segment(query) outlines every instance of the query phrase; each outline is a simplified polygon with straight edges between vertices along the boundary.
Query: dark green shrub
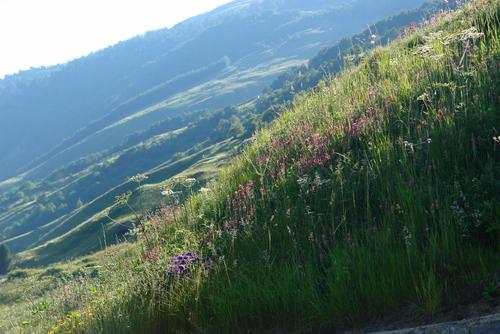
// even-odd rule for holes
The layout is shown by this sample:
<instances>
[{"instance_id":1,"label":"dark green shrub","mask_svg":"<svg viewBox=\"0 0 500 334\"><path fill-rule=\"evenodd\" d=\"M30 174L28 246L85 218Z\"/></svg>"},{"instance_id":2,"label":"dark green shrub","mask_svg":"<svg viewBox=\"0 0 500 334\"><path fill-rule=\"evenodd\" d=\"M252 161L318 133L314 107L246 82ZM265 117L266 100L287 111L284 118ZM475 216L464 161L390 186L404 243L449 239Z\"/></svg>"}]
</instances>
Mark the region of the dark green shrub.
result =
<instances>
[{"instance_id":1,"label":"dark green shrub","mask_svg":"<svg viewBox=\"0 0 500 334\"><path fill-rule=\"evenodd\" d=\"M29 275L30 274L26 271L20 270L16 270L11 272L8 274L8 280L13 280L27 278Z\"/></svg>"},{"instance_id":2,"label":"dark green shrub","mask_svg":"<svg viewBox=\"0 0 500 334\"><path fill-rule=\"evenodd\" d=\"M12 260L12 256L10 251L6 244L1 244L0 247L0 274L5 274L9 271L11 264Z\"/></svg>"}]
</instances>

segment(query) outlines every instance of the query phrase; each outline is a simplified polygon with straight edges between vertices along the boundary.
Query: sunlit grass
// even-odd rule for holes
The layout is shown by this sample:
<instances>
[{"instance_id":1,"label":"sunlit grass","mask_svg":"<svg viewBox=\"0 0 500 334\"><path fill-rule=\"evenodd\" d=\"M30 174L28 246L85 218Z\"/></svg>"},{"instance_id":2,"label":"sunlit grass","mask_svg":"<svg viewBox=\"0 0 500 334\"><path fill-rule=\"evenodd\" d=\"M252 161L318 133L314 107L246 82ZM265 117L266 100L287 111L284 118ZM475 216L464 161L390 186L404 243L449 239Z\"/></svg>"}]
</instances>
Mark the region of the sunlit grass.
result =
<instances>
[{"instance_id":1,"label":"sunlit grass","mask_svg":"<svg viewBox=\"0 0 500 334\"><path fill-rule=\"evenodd\" d=\"M167 204L165 210L147 217L136 231L140 242L134 245L132 253L118 260L97 280L86 280L67 301L71 307L61 308L61 300L50 300L54 308L45 313L47 321L39 324L37 330L52 328L52 333L73 332L92 333L237 332L269 330L303 331L335 328L410 308L417 314L431 314L460 301L463 289L478 286L499 270L499 188L500 183L498 129L500 124L498 111L500 43L499 28L500 3L493 0L473 1L462 9L388 47L376 49L357 66L346 70L335 78L296 99L295 104L267 129L260 131L238 159L222 172L220 178L180 206ZM190 263L177 274L169 274L173 257L186 252L210 257L210 266L203 262ZM194 188L183 179L174 185L194 194Z\"/></svg>"}]
</instances>

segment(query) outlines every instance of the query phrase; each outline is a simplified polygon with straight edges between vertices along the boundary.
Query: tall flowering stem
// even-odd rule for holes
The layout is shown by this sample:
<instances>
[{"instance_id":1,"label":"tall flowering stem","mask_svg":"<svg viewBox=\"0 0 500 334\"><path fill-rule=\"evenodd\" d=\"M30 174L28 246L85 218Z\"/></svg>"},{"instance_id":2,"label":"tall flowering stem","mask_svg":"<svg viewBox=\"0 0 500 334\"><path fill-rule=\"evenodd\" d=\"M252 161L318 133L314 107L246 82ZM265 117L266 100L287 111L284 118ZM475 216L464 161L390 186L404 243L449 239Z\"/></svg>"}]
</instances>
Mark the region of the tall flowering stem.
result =
<instances>
[{"instance_id":1,"label":"tall flowering stem","mask_svg":"<svg viewBox=\"0 0 500 334\"><path fill-rule=\"evenodd\" d=\"M290 172L297 171L301 174L305 174L317 167L324 167L336 153L330 148L332 140L329 134L324 135L316 132L310 127L304 124L294 129L290 132L274 138L274 143L256 159L259 165L266 164L270 164L269 171L272 183L286 177Z\"/></svg>"},{"instance_id":2,"label":"tall flowering stem","mask_svg":"<svg viewBox=\"0 0 500 334\"><path fill-rule=\"evenodd\" d=\"M239 232L244 231L249 233L252 225L253 224L256 211L254 189L254 183L251 179L246 185L240 185L232 198L228 195L226 200L225 213L225 217L223 228L225 234L229 234L234 239L238 236Z\"/></svg>"}]
</instances>

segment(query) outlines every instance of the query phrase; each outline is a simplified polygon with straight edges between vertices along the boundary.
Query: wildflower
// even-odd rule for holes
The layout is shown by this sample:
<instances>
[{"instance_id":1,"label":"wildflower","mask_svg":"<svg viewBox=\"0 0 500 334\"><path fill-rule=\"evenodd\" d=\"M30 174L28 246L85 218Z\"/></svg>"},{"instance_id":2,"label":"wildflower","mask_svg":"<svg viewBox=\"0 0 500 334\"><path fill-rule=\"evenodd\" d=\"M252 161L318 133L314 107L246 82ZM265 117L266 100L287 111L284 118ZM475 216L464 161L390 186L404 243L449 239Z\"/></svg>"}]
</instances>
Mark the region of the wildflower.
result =
<instances>
[{"instance_id":1,"label":"wildflower","mask_svg":"<svg viewBox=\"0 0 500 334\"><path fill-rule=\"evenodd\" d=\"M404 241L407 246L411 246L411 244L412 234L407 226L403 226L403 233Z\"/></svg>"},{"instance_id":2,"label":"wildflower","mask_svg":"<svg viewBox=\"0 0 500 334\"><path fill-rule=\"evenodd\" d=\"M401 207L399 203L395 203L397 204L393 205L393 210L398 214L403 214L404 212Z\"/></svg>"},{"instance_id":3,"label":"wildflower","mask_svg":"<svg viewBox=\"0 0 500 334\"><path fill-rule=\"evenodd\" d=\"M271 178L274 182L282 179L288 175L289 170L296 167L302 175L308 172L313 168L324 166L331 158L329 145L331 141L329 136L313 132L312 128L305 124L291 130L288 135L279 136L264 154L260 155L257 159L258 164L261 170L269 169ZM264 195L264 191L260 191ZM331 131L326 132L331 134Z\"/></svg>"},{"instance_id":4,"label":"wildflower","mask_svg":"<svg viewBox=\"0 0 500 334\"><path fill-rule=\"evenodd\" d=\"M404 142L403 140L403 144L405 148L408 148L412 150L413 152L413 147L414 147L413 143L410 142L405 140Z\"/></svg>"},{"instance_id":5,"label":"wildflower","mask_svg":"<svg viewBox=\"0 0 500 334\"><path fill-rule=\"evenodd\" d=\"M308 238L308 239L310 242L314 242L315 239L314 236L313 232L310 232Z\"/></svg>"},{"instance_id":6,"label":"wildflower","mask_svg":"<svg viewBox=\"0 0 500 334\"><path fill-rule=\"evenodd\" d=\"M254 183L251 179L246 185L240 185L235 193L232 199L228 195L226 199L226 206L225 210L226 214L226 219L223 224L224 232L231 236L234 240L237 236L239 231L244 230L247 234L250 233L250 227L252 226L256 210L255 206L253 202L254 198Z\"/></svg>"},{"instance_id":7,"label":"wildflower","mask_svg":"<svg viewBox=\"0 0 500 334\"><path fill-rule=\"evenodd\" d=\"M418 29L418 23L416 22L412 22L409 26L405 27L401 33L399 34L398 38L401 39L407 36L408 36L414 32Z\"/></svg>"},{"instance_id":8,"label":"wildflower","mask_svg":"<svg viewBox=\"0 0 500 334\"><path fill-rule=\"evenodd\" d=\"M126 204L131 196L133 192L129 191L121 195L115 197L115 203L120 205L121 204Z\"/></svg>"},{"instance_id":9,"label":"wildflower","mask_svg":"<svg viewBox=\"0 0 500 334\"><path fill-rule=\"evenodd\" d=\"M495 142L500 144L500 136L495 137L494 135L493 139Z\"/></svg>"},{"instance_id":10,"label":"wildflower","mask_svg":"<svg viewBox=\"0 0 500 334\"><path fill-rule=\"evenodd\" d=\"M203 260L205 270L206 269L207 270L211 269L212 262L212 258L210 256L206 256Z\"/></svg>"},{"instance_id":11,"label":"wildflower","mask_svg":"<svg viewBox=\"0 0 500 334\"><path fill-rule=\"evenodd\" d=\"M432 142L432 138L427 138L426 141L427 144L431 144Z\"/></svg>"},{"instance_id":12,"label":"wildflower","mask_svg":"<svg viewBox=\"0 0 500 334\"><path fill-rule=\"evenodd\" d=\"M183 277L188 277L192 269L198 265L203 264L206 270L210 269L211 263L211 257L207 256L201 260L201 257L193 252L188 251L184 253L171 258L169 266L166 273L170 276Z\"/></svg>"},{"instance_id":13,"label":"wildflower","mask_svg":"<svg viewBox=\"0 0 500 334\"><path fill-rule=\"evenodd\" d=\"M211 191L210 190L210 189L203 187L199 190L202 194L206 194Z\"/></svg>"},{"instance_id":14,"label":"wildflower","mask_svg":"<svg viewBox=\"0 0 500 334\"><path fill-rule=\"evenodd\" d=\"M440 11L435 13L431 16L431 17L427 23L431 25L431 26L435 26L441 19L445 14L446 16L446 11Z\"/></svg>"},{"instance_id":15,"label":"wildflower","mask_svg":"<svg viewBox=\"0 0 500 334\"><path fill-rule=\"evenodd\" d=\"M159 255L159 249L155 247L156 248L154 248L150 250L146 253L146 260L150 262L152 262L156 260Z\"/></svg>"},{"instance_id":16,"label":"wildflower","mask_svg":"<svg viewBox=\"0 0 500 334\"><path fill-rule=\"evenodd\" d=\"M480 32L476 27L472 27L467 29L466 29L452 36L452 38L453 38L463 43L472 42L478 39L480 39L484 38L484 33Z\"/></svg>"},{"instance_id":17,"label":"wildflower","mask_svg":"<svg viewBox=\"0 0 500 334\"><path fill-rule=\"evenodd\" d=\"M366 125L366 120L362 118L358 118L355 122L352 123L349 132L352 135L356 135L361 133L364 129Z\"/></svg>"}]
</instances>

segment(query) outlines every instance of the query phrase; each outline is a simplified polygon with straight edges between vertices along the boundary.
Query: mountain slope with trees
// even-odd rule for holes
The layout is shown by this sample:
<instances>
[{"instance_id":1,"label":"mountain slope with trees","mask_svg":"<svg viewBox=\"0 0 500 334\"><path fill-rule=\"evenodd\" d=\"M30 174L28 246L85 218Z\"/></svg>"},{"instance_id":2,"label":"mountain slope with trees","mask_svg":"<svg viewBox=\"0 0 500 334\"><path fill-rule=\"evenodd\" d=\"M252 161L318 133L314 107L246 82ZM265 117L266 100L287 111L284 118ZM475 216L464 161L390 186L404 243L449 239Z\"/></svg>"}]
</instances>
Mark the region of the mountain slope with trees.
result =
<instances>
[{"instance_id":1,"label":"mountain slope with trees","mask_svg":"<svg viewBox=\"0 0 500 334\"><path fill-rule=\"evenodd\" d=\"M0 240L5 240L15 252L37 248L27 257L41 261L53 261L100 249L104 241L97 241L104 227L108 240L116 241L116 236L125 232L132 221L117 225L102 216L113 204L113 198L122 191L133 190L135 195L141 192L128 178L138 173L162 175L154 181L158 184L192 166L197 171L196 163L204 159L209 162L209 152L216 152L217 157L228 159L237 147L257 129L275 117L281 103L288 101L301 90L290 91L290 82L279 79L263 94L240 105L219 109L210 103L200 110L180 111L176 106L188 106L207 91L211 94L210 84L202 83L203 89L188 88L220 72L234 72L233 79L240 83L246 80L253 82L262 75L271 78L298 62L279 57L272 66L272 76L267 65L259 65L246 72L225 57L207 66L172 78L118 105L114 111L61 144L60 150L49 158L37 161L23 174L0 186L3 190L0 199ZM358 10L364 3L353 1L349 6L325 5L322 1L312 2L248 1L226 6L193 21L213 19L218 22L217 31L226 29L222 18L243 16L253 24L256 14L265 24L275 24L276 17L295 18L292 23L279 28L267 38L271 41L297 39L308 45L313 40L308 34L291 37L286 35L290 29L314 30L318 27L325 31L315 38L337 38L341 36L335 18L347 13L356 12L353 17L368 23L371 17L411 6L414 2L402 4L394 1L386 1L376 14ZM317 71L311 65L287 76L301 82L302 90L313 87L319 79L318 73L334 73L340 69L340 65L325 71ZM426 5L420 9L399 15L387 25L397 30L415 20L425 19L436 6ZM315 42L313 47L304 49L299 42L286 50L299 53L303 56L319 48L323 42ZM387 28L372 26L380 31L380 40L374 45L368 43L368 48L395 38L394 34L387 35ZM70 250L56 246L67 243L63 235L80 241L81 248ZM353 47L359 43L353 39L352 49L343 40L341 53L358 52ZM237 101L244 101L247 96L237 89L228 93L237 96ZM324 67L329 61L345 63L336 57L324 57ZM160 115L157 122L143 121L151 114ZM112 218L123 219L130 214L119 211ZM298 71L311 77L315 79L305 82ZM140 129L127 127L130 122L138 122ZM245 56L241 62L248 63L253 56ZM225 106L232 100L222 99L220 105ZM47 72L39 71L41 78L48 76ZM355 37L364 40L367 32ZM212 168L207 166L202 168L212 174ZM91 62L92 57L78 60ZM115 47L119 50L126 47L121 44ZM215 89L228 90L225 85ZM189 26L189 21L177 27ZM171 93L175 94L173 98L166 97ZM154 207L158 200L149 203ZM113 52L112 48L101 53ZM93 57L99 59L101 52ZM219 79L212 84L219 85ZM109 145L105 150L102 145ZM141 38L148 40L147 35Z\"/></svg>"},{"instance_id":2,"label":"mountain slope with trees","mask_svg":"<svg viewBox=\"0 0 500 334\"><path fill-rule=\"evenodd\" d=\"M148 214L132 232L138 242L126 244L127 254L113 255L113 249L92 275L83 269L47 294L26 322L37 331L86 333L105 332L135 333L196 332L238 333L243 332L332 332L355 329L372 320L411 314L411 320L432 319L439 312L480 300L497 303L500 244L499 213L500 156L499 117L500 3L495 0L474 0L455 12L440 13L419 29L409 29L401 40L368 52L357 63L300 96L267 127L261 128L214 182L195 192L193 178L181 178L168 184L164 196L170 201L162 208ZM185 200L177 195L180 186L192 195ZM129 195L120 198L121 207L133 204Z\"/></svg>"},{"instance_id":3,"label":"mountain slope with trees","mask_svg":"<svg viewBox=\"0 0 500 334\"><path fill-rule=\"evenodd\" d=\"M223 107L255 96L278 73L289 66L305 61L326 43L332 43L361 29L367 24L406 8L419 5L423 0L410 0L406 2L387 0L373 8L372 2L365 0L335 1L254 1L239 0L208 13L188 20L172 28L151 32L57 67L25 72L0 80L0 111L2 115L0 130L0 179L5 179L44 165L45 172L61 164L121 143L125 134L148 127L167 116L205 108ZM111 131L108 127L123 120L118 131ZM137 113L141 115L131 119L126 118ZM211 90L207 97L201 90ZM95 134L99 136L88 144ZM247 77L239 75L246 71Z\"/></svg>"}]
</instances>

